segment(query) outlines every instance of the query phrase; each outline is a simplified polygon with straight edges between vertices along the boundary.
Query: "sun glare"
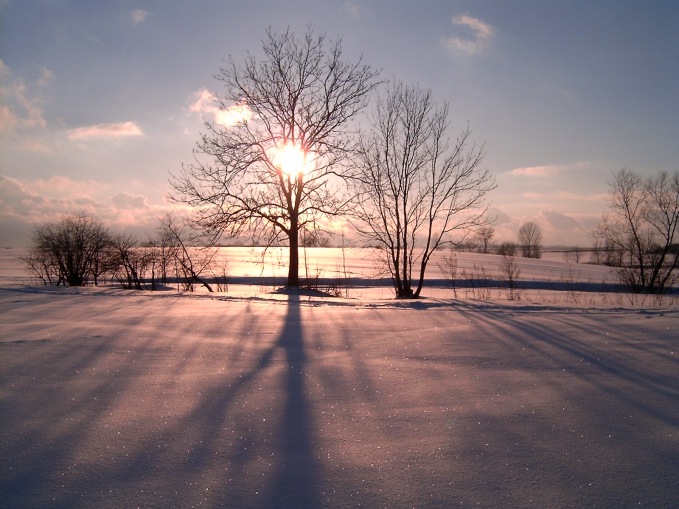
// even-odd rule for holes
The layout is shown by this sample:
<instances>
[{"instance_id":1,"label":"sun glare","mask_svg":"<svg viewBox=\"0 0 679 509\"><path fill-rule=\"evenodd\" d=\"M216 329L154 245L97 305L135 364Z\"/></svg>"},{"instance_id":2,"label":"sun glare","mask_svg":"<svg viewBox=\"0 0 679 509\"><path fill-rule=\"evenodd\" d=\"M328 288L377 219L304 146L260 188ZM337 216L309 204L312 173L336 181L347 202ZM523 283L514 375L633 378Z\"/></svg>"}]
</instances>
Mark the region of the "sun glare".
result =
<instances>
[{"instance_id":1,"label":"sun glare","mask_svg":"<svg viewBox=\"0 0 679 509\"><path fill-rule=\"evenodd\" d=\"M285 146L277 150L274 156L274 164L284 173L290 176L295 176L305 171L307 162L305 153L299 146L299 145L288 142Z\"/></svg>"}]
</instances>

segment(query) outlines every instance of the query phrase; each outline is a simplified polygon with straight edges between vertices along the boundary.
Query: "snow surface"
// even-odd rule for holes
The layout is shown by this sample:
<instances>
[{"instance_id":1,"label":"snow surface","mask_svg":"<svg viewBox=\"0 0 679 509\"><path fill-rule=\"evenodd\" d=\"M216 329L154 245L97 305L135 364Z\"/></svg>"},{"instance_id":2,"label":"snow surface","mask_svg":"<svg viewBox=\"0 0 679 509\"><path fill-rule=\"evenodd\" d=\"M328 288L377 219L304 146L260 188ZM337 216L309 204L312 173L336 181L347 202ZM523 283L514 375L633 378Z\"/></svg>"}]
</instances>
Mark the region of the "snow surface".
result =
<instances>
[{"instance_id":1,"label":"snow surface","mask_svg":"<svg viewBox=\"0 0 679 509\"><path fill-rule=\"evenodd\" d=\"M676 297L642 300L593 288L609 276L607 269L547 260L522 263L522 281L567 282L561 289L533 284L511 302L502 287L481 298L465 289L429 288L426 299L410 302L392 300L388 289L373 285L350 289L348 298L326 298L271 293L272 286L234 284L223 294L124 291L112 286L79 289L30 286L11 252L0 253L0 507L206 507L210 508L471 507L679 507L679 312ZM369 278L372 262L364 255L353 254L347 266ZM494 258L459 254L461 264L493 267ZM235 279L243 269L231 256L229 268Z\"/></svg>"}]
</instances>

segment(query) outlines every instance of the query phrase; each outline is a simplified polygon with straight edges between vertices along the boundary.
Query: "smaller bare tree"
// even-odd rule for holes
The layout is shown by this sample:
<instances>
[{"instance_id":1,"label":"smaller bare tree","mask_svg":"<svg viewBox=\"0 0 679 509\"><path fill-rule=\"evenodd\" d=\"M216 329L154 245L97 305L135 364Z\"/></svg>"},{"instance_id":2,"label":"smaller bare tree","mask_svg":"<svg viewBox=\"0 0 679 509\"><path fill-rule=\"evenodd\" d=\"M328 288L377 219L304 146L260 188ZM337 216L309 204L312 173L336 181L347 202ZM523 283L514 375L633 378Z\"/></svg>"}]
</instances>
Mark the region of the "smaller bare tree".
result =
<instances>
[{"instance_id":1,"label":"smaller bare tree","mask_svg":"<svg viewBox=\"0 0 679 509\"><path fill-rule=\"evenodd\" d=\"M621 255L616 268L620 280L635 292L661 293L677 282L677 274L676 270L679 265L679 250L676 241L679 224L679 171L672 174L665 172L645 178L627 169L615 173L611 185L609 210L594 233L595 237L601 239Z\"/></svg>"},{"instance_id":2,"label":"smaller bare tree","mask_svg":"<svg viewBox=\"0 0 679 509\"><path fill-rule=\"evenodd\" d=\"M530 221L523 224L519 229L518 236L519 244L521 248L523 257L540 259L542 255L542 231L539 225L535 221Z\"/></svg>"},{"instance_id":3,"label":"smaller bare tree","mask_svg":"<svg viewBox=\"0 0 679 509\"><path fill-rule=\"evenodd\" d=\"M514 254L503 254L499 266L500 271L507 285L508 291L508 299L513 300L518 299L517 283L520 275L520 270Z\"/></svg>"},{"instance_id":4,"label":"smaller bare tree","mask_svg":"<svg viewBox=\"0 0 679 509\"><path fill-rule=\"evenodd\" d=\"M160 236L168 246L175 264L176 274L180 277L185 290L193 291L196 282L205 287L209 292L214 292L208 281L208 274L216 257L218 248L206 247L200 234L191 229L187 221L168 214L162 221Z\"/></svg>"},{"instance_id":5,"label":"smaller bare tree","mask_svg":"<svg viewBox=\"0 0 679 509\"><path fill-rule=\"evenodd\" d=\"M444 273L450 282L453 292L454 298L457 299L457 282L458 262L456 253L454 251L449 255L444 254L441 260L438 265L440 270Z\"/></svg>"},{"instance_id":6,"label":"smaller bare tree","mask_svg":"<svg viewBox=\"0 0 679 509\"><path fill-rule=\"evenodd\" d=\"M37 249L33 246L27 255L20 257L21 261L25 264L30 274L31 274L46 285L53 286L57 286L63 282L58 265L52 262L52 258L49 252L42 251Z\"/></svg>"},{"instance_id":7,"label":"smaller bare tree","mask_svg":"<svg viewBox=\"0 0 679 509\"><path fill-rule=\"evenodd\" d=\"M485 254L488 253L489 244L491 240L495 234L495 229L491 225L487 224L488 225L483 225L476 230L476 237L478 240L481 248L481 252Z\"/></svg>"},{"instance_id":8,"label":"smaller bare tree","mask_svg":"<svg viewBox=\"0 0 679 509\"><path fill-rule=\"evenodd\" d=\"M580 263L582 256L583 250L579 246L575 246L570 249L565 250L563 253L563 260L568 263Z\"/></svg>"},{"instance_id":9,"label":"smaller bare tree","mask_svg":"<svg viewBox=\"0 0 679 509\"><path fill-rule=\"evenodd\" d=\"M394 285L397 298L419 298L424 282L425 272L432 255L440 247L462 242L471 231L485 225L486 195L496 186L493 177L481 167L485 150L470 143L471 132L466 128L452 144L448 137L448 105L438 106L430 93L395 81L382 99L378 101L372 120L372 131L361 136L356 174L350 182L357 198L354 213L356 231L372 245L377 246Z\"/></svg>"},{"instance_id":10,"label":"smaller bare tree","mask_svg":"<svg viewBox=\"0 0 679 509\"><path fill-rule=\"evenodd\" d=\"M153 248L139 246L137 241L130 234L119 234L113 238L112 243L109 261L109 273L126 289L134 289L141 290L146 288L148 283L146 276L148 271L154 266L156 254ZM152 290L156 289L155 279L151 277L150 285Z\"/></svg>"}]
</instances>

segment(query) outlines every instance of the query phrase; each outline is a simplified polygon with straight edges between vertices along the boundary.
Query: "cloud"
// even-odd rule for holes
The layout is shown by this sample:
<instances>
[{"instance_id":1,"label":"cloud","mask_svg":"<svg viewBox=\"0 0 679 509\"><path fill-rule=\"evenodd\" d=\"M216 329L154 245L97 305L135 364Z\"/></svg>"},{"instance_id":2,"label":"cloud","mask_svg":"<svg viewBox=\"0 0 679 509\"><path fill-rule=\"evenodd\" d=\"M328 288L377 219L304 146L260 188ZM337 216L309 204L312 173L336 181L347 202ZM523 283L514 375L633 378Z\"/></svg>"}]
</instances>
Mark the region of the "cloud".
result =
<instances>
[{"instance_id":1,"label":"cloud","mask_svg":"<svg viewBox=\"0 0 679 509\"><path fill-rule=\"evenodd\" d=\"M547 192L532 192L531 191L519 193L522 199L534 200L546 203L553 203L557 202L564 203L588 203L601 204L606 200L607 196L605 193L595 193L587 194L567 191Z\"/></svg>"},{"instance_id":2,"label":"cloud","mask_svg":"<svg viewBox=\"0 0 679 509\"><path fill-rule=\"evenodd\" d=\"M21 180L8 177L1 177L7 180L12 181L23 190L46 200L53 200L61 206L67 203L77 204L84 200L82 203L92 203L100 197L108 195L108 191L106 186L92 179L76 180L60 175L55 175L45 179Z\"/></svg>"},{"instance_id":3,"label":"cloud","mask_svg":"<svg viewBox=\"0 0 679 509\"><path fill-rule=\"evenodd\" d=\"M360 9L358 5L354 2L349 0L342 5L342 12L347 14L354 19L358 19L360 15Z\"/></svg>"},{"instance_id":4,"label":"cloud","mask_svg":"<svg viewBox=\"0 0 679 509\"><path fill-rule=\"evenodd\" d=\"M540 214L541 218L555 229L562 231L571 231L581 226L579 221L573 217L554 210L543 210Z\"/></svg>"},{"instance_id":5,"label":"cloud","mask_svg":"<svg viewBox=\"0 0 679 509\"><path fill-rule=\"evenodd\" d=\"M443 42L448 48L464 52L470 54L474 54L484 50L492 38L494 33L493 27L477 18L466 15L460 15L453 18L454 25L465 28L469 33L465 36L458 36L444 37Z\"/></svg>"},{"instance_id":6,"label":"cloud","mask_svg":"<svg viewBox=\"0 0 679 509\"><path fill-rule=\"evenodd\" d=\"M233 126L250 120L252 113L246 104L235 104L226 109L219 108L213 95L208 89L202 89L193 94L195 99L189 108L189 112L212 115L215 123L227 127Z\"/></svg>"},{"instance_id":7,"label":"cloud","mask_svg":"<svg viewBox=\"0 0 679 509\"><path fill-rule=\"evenodd\" d=\"M104 123L72 129L69 133L68 137L72 140L80 140L94 138L116 138L142 136L142 132L138 125L133 122L129 121L118 123Z\"/></svg>"},{"instance_id":8,"label":"cloud","mask_svg":"<svg viewBox=\"0 0 679 509\"><path fill-rule=\"evenodd\" d=\"M215 113L215 122L223 126L228 127L241 123L246 123L251 118L252 114L247 105L242 104L238 104L232 106L225 110L220 110Z\"/></svg>"},{"instance_id":9,"label":"cloud","mask_svg":"<svg viewBox=\"0 0 679 509\"><path fill-rule=\"evenodd\" d=\"M195 113L212 113L218 110L217 106L216 106L213 94L207 89L202 89L194 93L195 100L189 108L189 111Z\"/></svg>"},{"instance_id":10,"label":"cloud","mask_svg":"<svg viewBox=\"0 0 679 509\"><path fill-rule=\"evenodd\" d=\"M34 83L27 83L21 78L15 75L7 65L0 58L0 133L7 135L17 135L24 131L47 127L47 122L44 117L42 106L45 90L54 80L54 73L45 67L39 77Z\"/></svg>"},{"instance_id":11,"label":"cloud","mask_svg":"<svg viewBox=\"0 0 679 509\"><path fill-rule=\"evenodd\" d=\"M142 9L134 9L130 14L131 21L134 27L135 26L144 22L149 14L149 12Z\"/></svg>"},{"instance_id":12,"label":"cloud","mask_svg":"<svg viewBox=\"0 0 679 509\"><path fill-rule=\"evenodd\" d=\"M552 176L562 172L564 168L554 165L546 165L540 166L518 168L515 169L510 172L512 175L521 176L544 177Z\"/></svg>"},{"instance_id":13,"label":"cloud","mask_svg":"<svg viewBox=\"0 0 679 509\"><path fill-rule=\"evenodd\" d=\"M36 224L52 220L69 211L80 210L96 210L96 201L86 195L78 192L83 186L79 185L63 186L61 180L69 180L62 177L56 177L47 181L37 181L32 183L5 176L0 176L0 213L7 223L14 222L19 218L21 223ZM70 194L65 194L58 192L61 187L69 188ZM42 193L40 188L49 189L50 194ZM26 230L30 233L31 229Z\"/></svg>"},{"instance_id":14,"label":"cloud","mask_svg":"<svg viewBox=\"0 0 679 509\"><path fill-rule=\"evenodd\" d=\"M148 208L147 198L145 196L132 194L127 192L121 192L111 197L111 201L115 208L127 210L132 209L144 209Z\"/></svg>"},{"instance_id":15,"label":"cloud","mask_svg":"<svg viewBox=\"0 0 679 509\"><path fill-rule=\"evenodd\" d=\"M511 171L510 174L516 176L545 177L549 177L561 174L572 174L575 172L592 172L596 167L594 163L587 161L581 161L567 164L556 164L517 168Z\"/></svg>"},{"instance_id":16,"label":"cloud","mask_svg":"<svg viewBox=\"0 0 679 509\"><path fill-rule=\"evenodd\" d=\"M510 223L512 218L506 213L500 209L491 207L488 210L485 217L493 219L494 225L498 226Z\"/></svg>"},{"instance_id":17,"label":"cloud","mask_svg":"<svg viewBox=\"0 0 679 509\"><path fill-rule=\"evenodd\" d=\"M97 217L114 230L133 234L141 241L157 229L158 218L171 211L172 207L166 203L158 204L150 204L146 196L125 191L121 192L111 185L91 180L76 180L63 176L53 176L48 179L26 180L0 175L0 236L3 246L10 245L17 247L27 246L30 242L31 234L35 225L57 220L64 215L83 211Z\"/></svg>"}]
</instances>

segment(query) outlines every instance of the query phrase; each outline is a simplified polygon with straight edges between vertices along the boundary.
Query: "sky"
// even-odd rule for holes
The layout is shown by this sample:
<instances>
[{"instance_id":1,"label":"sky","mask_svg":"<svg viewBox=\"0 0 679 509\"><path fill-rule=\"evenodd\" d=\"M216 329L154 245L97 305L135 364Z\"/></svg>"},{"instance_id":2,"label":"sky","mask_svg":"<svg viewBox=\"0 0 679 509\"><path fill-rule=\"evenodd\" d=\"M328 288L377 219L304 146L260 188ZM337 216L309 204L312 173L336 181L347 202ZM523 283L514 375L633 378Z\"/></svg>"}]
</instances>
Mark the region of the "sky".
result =
<instances>
[{"instance_id":1,"label":"sky","mask_svg":"<svg viewBox=\"0 0 679 509\"><path fill-rule=\"evenodd\" d=\"M545 244L591 245L589 234L607 208L608 185L614 172L626 167L646 176L679 168L679 1L493 0L425 0L417 1L359 0L222 1L138 0L0 0L0 247L19 247L28 244L33 226L74 211L89 210L113 228L141 236L152 233L160 218L174 207L167 199L170 173L190 161L205 118L215 115L205 93L220 90L215 76L226 57L241 63L248 52L259 56L267 28L303 34L308 27L333 39L341 38L347 61L362 60L380 70L383 80L395 78L431 91L437 101L449 103L452 139L468 125L476 142L486 146L484 165L495 177L498 187L491 194L491 214L497 218L495 241L516 240L518 228L529 219L541 225Z\"/></svg>"}]
</instances>

